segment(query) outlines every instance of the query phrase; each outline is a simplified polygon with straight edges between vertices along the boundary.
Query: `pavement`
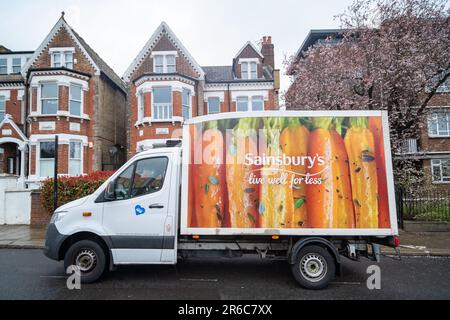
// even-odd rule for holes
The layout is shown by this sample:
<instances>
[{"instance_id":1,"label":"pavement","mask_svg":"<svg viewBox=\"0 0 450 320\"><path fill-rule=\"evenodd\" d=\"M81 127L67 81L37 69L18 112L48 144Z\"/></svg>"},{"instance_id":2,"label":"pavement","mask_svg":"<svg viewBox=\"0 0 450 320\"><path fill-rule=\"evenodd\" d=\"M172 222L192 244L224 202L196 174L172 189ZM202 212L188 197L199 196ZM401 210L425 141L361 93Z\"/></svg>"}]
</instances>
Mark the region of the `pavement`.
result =
<instances>
[{"instance_id":1,"label":"pavement","mask_svg":"<svg viewBox=\"0 0 450 320\"><path fill-rule=\"evenodd\" d=\"M286 261L262 260L257 257L245 257L237 259L217 258L181 260L175 265L122 266L104 275L99 282L91 284L82 284L80 289L68 290L67 283L70 277L64 271L63 263L50 260L43 255L42 250L34 249L0 249L0 300L22 299L75 300L107 300L122 299L126 300L153 299L175 300L180 299L193 300L204 299L208 300L215 299L244 301L257 299L290 300L323 299L356 300L377 299L393 300L404 299L450 299L450 257L405 257L400 260L384 256L378 264L363 258L358 262L343 258L342 263L341 276L336 277L327 289L316 291L303 289L296 283L292 275L290 266ZM367 283L373 284L373 265L377 265L379 269L380 288L369 290ZM177 310L169 306L163 312L169 316Z\"/></svg>"},{"instance_id":2,"label":"pavement","mask_svg":"<svg viewBox=\"0 0 450 320\"><path fill-rule=\"evenodd\" d=\"M400 230L399 238L400 240L400 252L402 256L450 256L450 232L411 232ZM44 247L46 230L46 226L10 225L0 225L0 248L25 249L40 249ZM396 255L396 251L391 248L382 246L382 254L387 255Z\"/></svg>"}]
</instances>

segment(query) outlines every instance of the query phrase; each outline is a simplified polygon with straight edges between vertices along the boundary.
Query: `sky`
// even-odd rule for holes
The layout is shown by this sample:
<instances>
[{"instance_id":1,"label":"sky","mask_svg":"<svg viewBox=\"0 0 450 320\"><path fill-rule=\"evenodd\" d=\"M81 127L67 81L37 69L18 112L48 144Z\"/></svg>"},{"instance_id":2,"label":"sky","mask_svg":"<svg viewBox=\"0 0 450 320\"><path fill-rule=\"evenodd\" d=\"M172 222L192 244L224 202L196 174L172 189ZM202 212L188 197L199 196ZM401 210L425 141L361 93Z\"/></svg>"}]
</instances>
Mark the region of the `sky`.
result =
<instances>
[{"instance_id":1,"label":"sky","mask_svg":"<svg viewBox=\"0 0 450 320\"><path fill-rule=\"evenodd\" d=\"M284 76L284 59L297 51L310 29L339 28L340 22L335 16L343 12L350 5L351 0L221 0L127 0L13 0L0 0L2 11L2 18L0 22L0 44L14 51L25 50L36 50L64 11L66 20L107 63L121 76L162 21L166 22L198 63L203 66L214 65L231 65L233 57L248 40L257 43L264 36L271 36L275 49L275 67L281 69L281 90L286 90L290 82L289 76Z\"/></svg>"}]
</instances>

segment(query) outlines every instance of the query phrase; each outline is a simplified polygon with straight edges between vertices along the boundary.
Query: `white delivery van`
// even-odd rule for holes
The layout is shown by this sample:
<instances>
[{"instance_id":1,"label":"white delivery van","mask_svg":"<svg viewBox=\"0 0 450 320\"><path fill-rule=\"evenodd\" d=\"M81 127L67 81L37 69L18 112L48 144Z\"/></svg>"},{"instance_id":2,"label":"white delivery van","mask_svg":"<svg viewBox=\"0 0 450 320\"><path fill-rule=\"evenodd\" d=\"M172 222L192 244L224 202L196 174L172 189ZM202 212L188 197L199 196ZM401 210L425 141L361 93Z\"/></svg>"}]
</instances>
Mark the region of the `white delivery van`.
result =
<instances>
[{"instance_id":1,"label":"white delivery van","mask_svg":"<svg viewBox=\"0 0 450 320\"><path fill-rule=\"evenodd\" d=\"M387 113L382 111L341 111L337 112L311 111L267 111L250 113L230 113L193 118L184 124L182 140L169 140L164 145L156 144L150 149L136 154L91 195L63 205L54 212L47 233L44 254L54 260L64 260L65 266L75 265L81 270L82 282L95 282L107 270L112 270L115 266L133 264L176 264L178 259L213 256L239 257L245 254L255 254L263 258L283 258L291 265L294 278L305 288L317 289L325 287L339 271L341 256L356 260L361 256L376 260L380 258L380 245L398 247L398 234Z\"/></svg>"}]
</instances>

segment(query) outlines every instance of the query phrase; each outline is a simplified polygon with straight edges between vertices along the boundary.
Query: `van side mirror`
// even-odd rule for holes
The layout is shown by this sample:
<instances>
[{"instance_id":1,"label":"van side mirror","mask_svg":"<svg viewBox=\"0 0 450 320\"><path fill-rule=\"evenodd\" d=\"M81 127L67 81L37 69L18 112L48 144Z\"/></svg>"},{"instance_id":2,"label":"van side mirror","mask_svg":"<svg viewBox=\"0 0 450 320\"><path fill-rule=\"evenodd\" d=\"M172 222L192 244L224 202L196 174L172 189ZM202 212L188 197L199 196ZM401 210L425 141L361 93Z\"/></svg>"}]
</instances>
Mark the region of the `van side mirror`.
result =
<instances>
[{"instance_id":1,"label":"van side mirror","mask_svg":"<svg viewBox=\"0 0 450 320\"><path fill-rule=\"evenodd\" d=\"M108 201L112 201L116 199L115 190L115 180L113 180L109 182L104 192L104 199Z\"/></svg>"}]
</instances>

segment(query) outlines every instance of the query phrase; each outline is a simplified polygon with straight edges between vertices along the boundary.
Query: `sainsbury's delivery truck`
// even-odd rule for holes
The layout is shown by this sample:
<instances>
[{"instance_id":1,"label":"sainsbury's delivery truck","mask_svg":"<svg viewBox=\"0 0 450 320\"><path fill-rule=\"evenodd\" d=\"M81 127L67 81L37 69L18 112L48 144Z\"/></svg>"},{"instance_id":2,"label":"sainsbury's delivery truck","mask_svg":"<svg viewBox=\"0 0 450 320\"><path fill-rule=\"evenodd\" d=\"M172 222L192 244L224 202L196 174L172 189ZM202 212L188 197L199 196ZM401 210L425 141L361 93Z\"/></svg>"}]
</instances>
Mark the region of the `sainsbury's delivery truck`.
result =
<instances>
[{"instance_id":1,"label":"sainsbury's delivery truck","mask_svg":"<svg viewBox=\"0 0 450 320\"><path fill-rule=\"evenodd\" d=\"M380 245L396 247L398 233L387 113L382 111L265 111L249 113L238 112L196 117L184 123L182 140L169 140L164 145L158 144L135 155L92 194L59 207L53 214L48 230L44 252L51 259L64 261L66 267L74 265L80 269L82 282L93 282L100 278L103 273L119 265L136 264L176 264L178 259L214 256L239 257L245 254L256 254L263 258L283 258L290 264L294 278L303 287L316 289L325 287L339 271L342 256L356 260L362 256L378 261L380 254Z\"/></svg>"}]
</instances>

